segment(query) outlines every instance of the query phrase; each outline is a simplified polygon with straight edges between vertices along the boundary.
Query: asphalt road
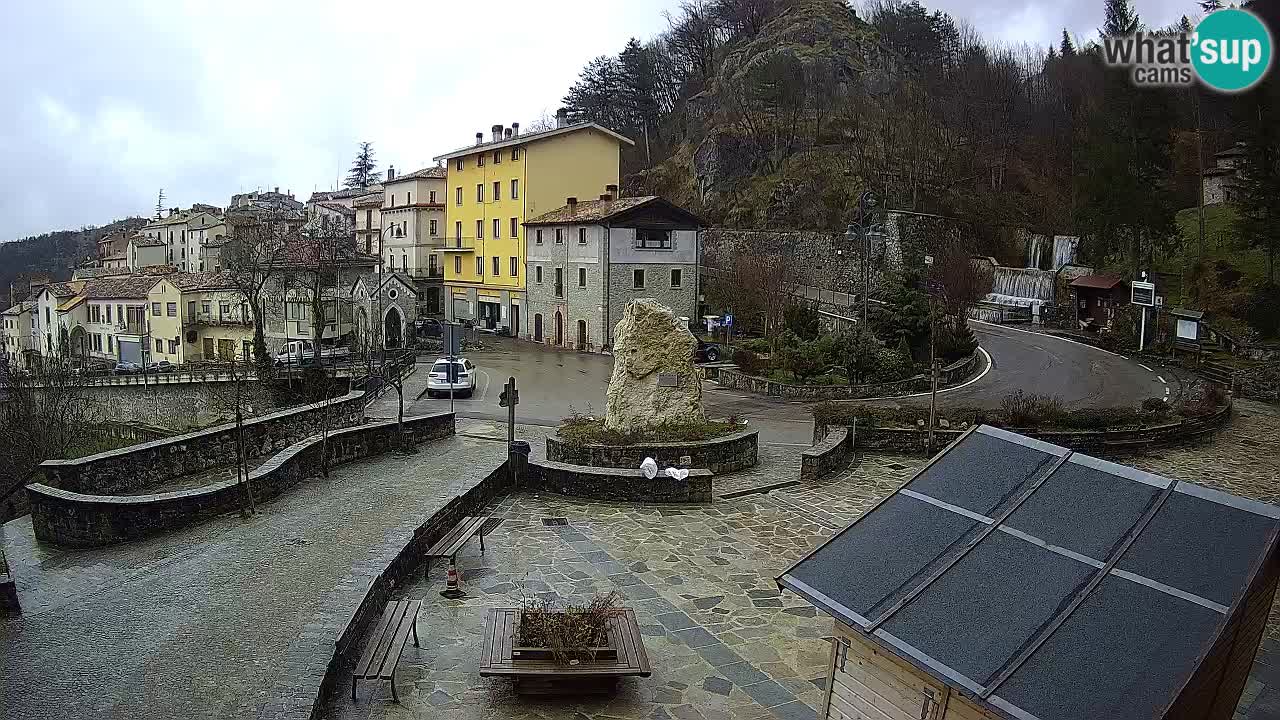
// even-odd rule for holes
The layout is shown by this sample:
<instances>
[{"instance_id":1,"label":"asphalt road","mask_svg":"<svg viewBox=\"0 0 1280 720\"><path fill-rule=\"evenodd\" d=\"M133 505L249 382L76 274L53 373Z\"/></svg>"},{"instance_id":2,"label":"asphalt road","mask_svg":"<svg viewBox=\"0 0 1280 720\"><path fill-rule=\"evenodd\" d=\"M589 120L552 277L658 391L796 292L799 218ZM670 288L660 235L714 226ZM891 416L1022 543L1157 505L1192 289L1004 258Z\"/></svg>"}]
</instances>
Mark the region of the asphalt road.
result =
<instances>
[{"instance_id":1,"label":"asphalt road","mask_svg":"<svg viewBox=\"0 0 1280 720\"><path fill-rule=\"evenodd\" d=\"M939 392L939 405L997 407L1005 396L1014 390L1058 396L1069 407L1135 407L1148 397L1165 397L1166 389L1176 391L1158 371L1148 369L1129 359L1076 342L1013 328L974 323L982 347L992 360L990 367L972 382ZM554 426L572 412L600 416L605 412L605 395L612 370L612 357L546 350L543 346L501 339L490 342L490 349L466 354L480 369L475 396L469 399L454 398L455 410L461 418L506 420L507 409L499 407L497 397L509 377L516 377L521 397L516 419L523 424ZM712 381L704 384L704 402L709 416L746 419L749 425L761 431L761 439L774 444L809 445L812 423L808 405L724 389ZM418 414L449 407L449 399L416 398L426 388L426 363L406 383L405 414ZM921 404L928 401L928 396L862 400L886 406ZM397 408L395 395L384 396L372 412L384 416L393 416ZM1178 381L1171 376L1164 377L1170 384Z\"/></svg>"}]
</instances>

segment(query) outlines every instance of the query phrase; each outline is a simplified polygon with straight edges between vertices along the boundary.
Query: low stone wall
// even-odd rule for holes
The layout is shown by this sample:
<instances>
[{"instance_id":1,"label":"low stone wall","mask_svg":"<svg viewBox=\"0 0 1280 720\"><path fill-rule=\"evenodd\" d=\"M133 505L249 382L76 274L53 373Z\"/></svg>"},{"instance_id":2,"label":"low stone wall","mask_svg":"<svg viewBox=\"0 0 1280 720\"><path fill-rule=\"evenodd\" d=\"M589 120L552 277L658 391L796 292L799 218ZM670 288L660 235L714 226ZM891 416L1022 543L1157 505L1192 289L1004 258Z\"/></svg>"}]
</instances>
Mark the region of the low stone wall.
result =
<instances>
[{"instance_id":1,"label":"low stone wall","mask_svg":"<svg viewBox=\"0 0 1280 720\"><path fill-rule=\"evenodd\" d=\"M809 385L786 383L744 374L737 370L719 368L716 378L717 382L724 387L751 393L792 400L813 401L886 397L927 391L931 388L928 376L923 374L895 382L852 385ZM960 383L972 376L981 362L980 353L975 353L940 370L939 377L940 387Z\"/></svg>"},{"instance_id":2,"label":"low stone wall","mask_svg":"<svg viewBox=\"0 0 1280 720\"><path fill-rule=\"evenodd\" d=\"M388 533L386 541L353 566L351 574L321 601L310 622L306 624L277 663L280 673L275 685L267 691L257 710L258 720L297 720L322 717L325 698L332 693L344 674L349 675L361 652L360 640L377 621L396 589L422 573L422 559L426 551L465 516L478 514L496 498L512 489L505 461L483 480L420 523L410 522Z\"/></svg>"},{"instance_id":3,"label":"low stone wall","mask_svg":"<svg viewBox=\"0 0 1280 720\"><path fill-rule=\"evenodd\" d=\"M16 584L12 576L8 573L0 572L0 617L20 614L21 610L16 589Z\"/></svg>"},{"instance_id":4,"label":"low stone wall","mask_svg":"<svg viewBox=\"0 0 1280 720\"><path fill-rule=\"evenodd\" d=\"M758 431L747 431L709 440L673 443L652 443L627 446L579 445L568 443L555 436L546 437L546 458L553 462L596 467L638 469L645 457L653 457L661 469L668 466L706 468L715 476L752 467L757 464Z\"/></svg>"},{"instance_id":5,"label":"low stone wall","mask_svg":"<svg viewBox=\"0 0 1280 720\"><path fill-rule=\"evenodd\" d=\"M231 479L202 487L158 494L129 496L83 494L36 483L28 486L33 526L38 540L73 547L91 547L131 540L174 530L204 518L238 510L246 504L245 487ZM290 446L251 472L248 483L258 502L272 498L306 478L318 474L326 449L330 467L382 452L392 447L397 434L397 421L389 420L330 432L327 443L319 436L313 436ZM454 417L451 412L405 419L405 429L415 443L447 436L454 433Z\"/></svg>"},{"instance_id":6,"label":"low stone wall","mask_svg":"<svg viewBox=\"0 0 1280 720\"><path fill-rule=\"evenodd\" d=\"M1274 362L1247 369L1234 371L1233 376L1233 384L1238 390L1239 394L1243 397L1269 402L1280 402L1280 362Z\"/></svg>"},{"instance_id":7,"label":"low stone wall","mask_svg":"<svg viewBox=\"0 0 1280 720\"><path fill-rule=\"evenodd\" d=\"M529 460L527 476L521 479L522 486L528 489L538 489L570 496L601 500L666 503L695 503L712 501L712 473L704 469L689 469L687 478L679 480L666 476L661 465L659 474L652 480L646 478L641 470L626 468L602 468L548 461Z\"/></svg>"},{"instance_id":8,"label":"low stone wall","mask_svg":"<svg viewBox=\"0 0 1280 720\"><path fill-rule=\"evenodd\" d=\"M161 482L219 467L232 467L236 456L236 425L232 423L70 460L50 460L40 464L44 485L72 492L100 495L110 495L140 490ZM243 422L246 450L250 460L277 452L302 439L321 432L327 412L331 430L359 424L364 418L364 392L353 392L329 402L301 406L248 419Z\"/></svg>"},{"instance_id":9,"label":"low stone wall","mask_svg":"<svg viewBox=\"0 0 1280 720\"><path fill-rule=\"evenodd\" d=\"M1050 430L1007 428L1011 431L1081 452L1113 452L1169 445L1198 439L1216 432L1230 421L1233 406L1229 404L1212 414L1204 417L1136 429L1094 431ZM923 428L891 428L863 426L858 428L855 441L855 448L885 450L908 453L927 453L927 431ZM963 434L960 430L937 429L935 433L935 452Z\"/></svg>"},{"instance_id":10,"label":"low stone wall","mask_svg":"<svg viewBox=\"0 0 1280 720\"><path fill-rule=\"evenodd\" d=\"M801 480L815 480L843 469L848 463L852 454L856 432L856 421L853 427L824 427L824 437L817 440L814 446L802 452L800 475Z\"/></svg>"}]
</instances>

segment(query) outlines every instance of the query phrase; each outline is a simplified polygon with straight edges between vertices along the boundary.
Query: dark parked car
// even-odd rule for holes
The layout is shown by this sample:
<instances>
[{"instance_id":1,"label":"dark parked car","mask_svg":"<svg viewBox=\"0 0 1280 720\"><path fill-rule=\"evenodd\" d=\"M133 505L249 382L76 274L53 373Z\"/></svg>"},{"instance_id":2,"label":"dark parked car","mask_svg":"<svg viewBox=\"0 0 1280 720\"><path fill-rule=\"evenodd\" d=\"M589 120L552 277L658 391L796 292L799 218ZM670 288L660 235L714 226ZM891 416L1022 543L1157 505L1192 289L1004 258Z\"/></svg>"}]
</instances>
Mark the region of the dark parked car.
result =
<instances>
[{"instance_id":1,"label":"dark parked car","mask_svg":"<svg viewBox=\"0 0 1280 720\"><path fill-rule=\"evenodd\" d=\"M419 337L441 337L443 333L443 324L440 320L433 318L420 318L415 321L416 330Z\"/></svg>"},{"instance_id":2,"label":"dark parked car","mask_svg":"<svg viewBox=\"0 0 1280 720\"><path fill-rule=\"evenodd\" d=\"M718 344L709 342L703 340L699 340L699 345L695 357L695 362L715 362L719 361L722 355L722 350Z\"/></svg>"},{"instance_id":3,"label":"dark parked car","mask_svg":"<svg viewBox=\"0 0 1280 720\"><path fill-rule=\"evenodd\" d=\"M160 361L151 363L147 367L147 372L164 373L168 373L176 371L176 366L166 360L162 360Z\"/></svg>"},{"instance_id":4,"label":"dark parked car","mask_svg":"<svg viewBox=\"0 0 1280 720\"><path fill-rule=\"evenodd\" d=\"M122 375L135 374L141 372L142 369L140 365L132 362L123 361L116 364L112 372L116 375Z\"/></svg>"}]
</instances>

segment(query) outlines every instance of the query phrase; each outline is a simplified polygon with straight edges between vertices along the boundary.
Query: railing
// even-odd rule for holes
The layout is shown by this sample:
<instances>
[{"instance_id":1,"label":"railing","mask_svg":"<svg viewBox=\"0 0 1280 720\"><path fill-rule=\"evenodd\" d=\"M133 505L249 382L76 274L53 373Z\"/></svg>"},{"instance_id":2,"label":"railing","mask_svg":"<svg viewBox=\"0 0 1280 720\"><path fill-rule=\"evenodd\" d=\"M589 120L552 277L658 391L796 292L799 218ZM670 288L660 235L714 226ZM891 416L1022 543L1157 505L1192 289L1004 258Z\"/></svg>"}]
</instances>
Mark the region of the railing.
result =
<instances>
[{"instance_id":1,"label":"railing","mask_svg":"<svg viewBox=\"0 0 1280 720\"><path fill-rule=\"evenodd\" d=\"M132 335L145 335L148 331L145 322L141 321L116 322L116 329L119 334Z\"/></svg>"},{"instance_id":2,"label":"railing","mask_svg":"<svg viewBox=\"0 0 1280 720\"><path fill-rule=\"evenodd\" d=\"M445 252L467 252L475 250L475 241L467 239L454 239L451 243L448 241L443 245L439 249Z\"/></svg>"},{"instance_id":3,"label":"railing","mask_svg":"<svg viewBox=\"0 0 1280 720\"><path fill-rule=\"evenodd\" d=\"M215 313L198 312L193 315L188 315L184 320L185 324L196 325L223 326L252 326L253 322L251 318L244 318L235 314L227 315L220 313Z\"/></svg>"}]
</instances>

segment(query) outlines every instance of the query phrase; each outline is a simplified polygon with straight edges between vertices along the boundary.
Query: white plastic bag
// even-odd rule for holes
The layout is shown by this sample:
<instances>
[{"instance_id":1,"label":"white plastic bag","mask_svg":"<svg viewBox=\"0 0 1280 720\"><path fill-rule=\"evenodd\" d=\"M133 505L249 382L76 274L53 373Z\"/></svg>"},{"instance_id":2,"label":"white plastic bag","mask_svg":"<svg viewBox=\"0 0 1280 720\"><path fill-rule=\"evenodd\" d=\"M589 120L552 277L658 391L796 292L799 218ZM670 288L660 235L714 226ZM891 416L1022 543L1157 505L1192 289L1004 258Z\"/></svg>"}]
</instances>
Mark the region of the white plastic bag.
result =
<instances>
[{"instance_id":1,"label":"white plastic bag","mask_svg":"<svg viewBox=\"0 0 1280 720\"><path fill-rule=\"evenodd\" d=\"M683 480L687 478L689 474L689 470L681 468L669 467L665 469L665 473L668 477L679 480Z\"/></svg>"},{"instance_id":2,"label":"white plastic bag","mask_svg":"<svg viewBox=\"0 0 1280 720\"><path fill-rule=\"evenodd\" d=\"M655 478L658 472L658 466L655 460L650 457L646 457L642 462L640 468L647 479L651 480Z\"/></svg>"}]
</instances>

